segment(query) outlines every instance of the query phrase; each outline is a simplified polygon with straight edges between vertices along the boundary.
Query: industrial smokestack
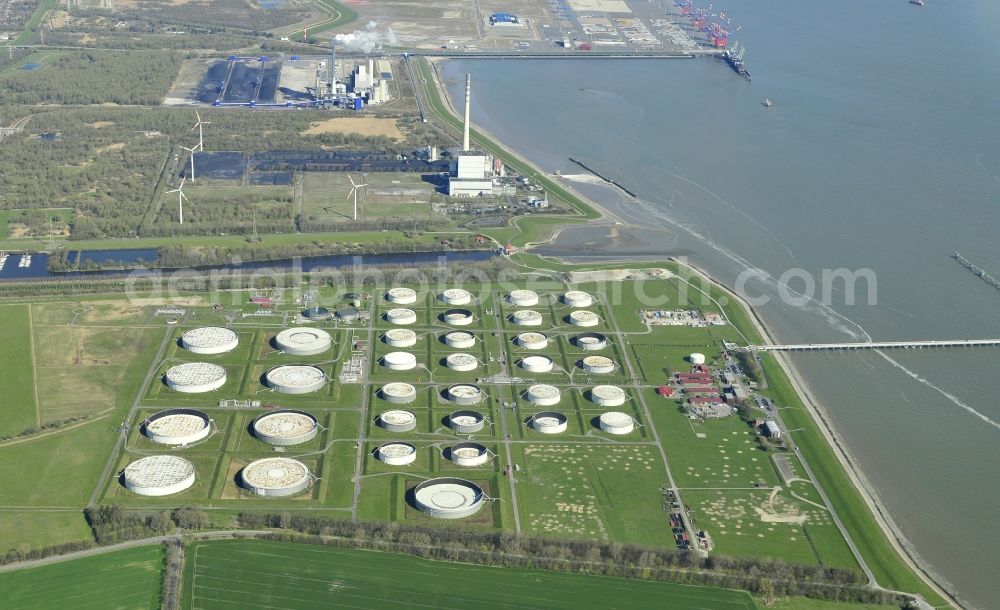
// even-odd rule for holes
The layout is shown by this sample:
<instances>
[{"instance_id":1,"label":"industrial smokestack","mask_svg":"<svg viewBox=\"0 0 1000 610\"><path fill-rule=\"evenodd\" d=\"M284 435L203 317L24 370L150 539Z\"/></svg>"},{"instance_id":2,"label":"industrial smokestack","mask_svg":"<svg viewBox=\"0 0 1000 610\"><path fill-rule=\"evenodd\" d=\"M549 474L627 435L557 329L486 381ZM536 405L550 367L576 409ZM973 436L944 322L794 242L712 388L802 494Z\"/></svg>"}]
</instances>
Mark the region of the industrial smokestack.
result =
<instances>
[{"instance_id":1,"label":"industrial smokestack","mask_svg":"<svg viewBox=\"0 0 1000 610\"><path fill-rule=\"evenodd\" d=\"M470 150L470 111L471 89L471 74L467 73L466 78L465 108L464 121L463 146L463 150L466 151Z\"/></svg>"}]
</instances>

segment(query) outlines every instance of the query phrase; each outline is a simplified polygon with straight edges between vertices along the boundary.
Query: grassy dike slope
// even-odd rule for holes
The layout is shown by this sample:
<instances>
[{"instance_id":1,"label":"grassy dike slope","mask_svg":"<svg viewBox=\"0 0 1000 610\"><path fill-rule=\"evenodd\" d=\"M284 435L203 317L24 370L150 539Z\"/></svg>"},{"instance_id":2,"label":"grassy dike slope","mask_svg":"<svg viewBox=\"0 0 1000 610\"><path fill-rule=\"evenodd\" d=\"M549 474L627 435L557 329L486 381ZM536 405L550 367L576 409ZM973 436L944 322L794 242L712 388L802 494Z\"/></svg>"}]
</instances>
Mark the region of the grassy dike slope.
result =
<instances>
[{"instance_id":1,"label":"grassy dike slope","mask_svg":"<svg viewBox=\"0 0 1000 610\"><path fill-rule=\"evenodd\" d=\"M794 389L786 372L773 358L765 357L764 367L770 386L768 392L779 404L800 407L786 410L783 416L791 429L803 428L795 433L794 439L826 492L856 545L881 586L893 590L918 593L935 606L949 603L912 570L890 541L842 465L800 396ZM600 217L597 211L568 190L547 177L498 143L488 139L479 131L472 129L472 137L483 150L502 157L508 166L532 179L579 210L582 221ZM422 77L426 80L424 91L430 109L442 121L456 129L461 129L461 119L450 112L437 87L434 71L426 60L418 59L416 64ZM733 301L733 297L716 285L709 288L712 298L720 299L729 318L751 342L765 343L743 307ZM537 219L530 217L520 219L521 236L511 239L517 245L539 236L538 220L565 222L558 219ZM553 263L535 256L520 259L534 267L561 271L578 267ZM697 285L703 284L692 271L671 262L668 266ZM645 264L632 267L665 266ZM612 269L622 265L605 265Z\"/></svg>"}]
</instances>

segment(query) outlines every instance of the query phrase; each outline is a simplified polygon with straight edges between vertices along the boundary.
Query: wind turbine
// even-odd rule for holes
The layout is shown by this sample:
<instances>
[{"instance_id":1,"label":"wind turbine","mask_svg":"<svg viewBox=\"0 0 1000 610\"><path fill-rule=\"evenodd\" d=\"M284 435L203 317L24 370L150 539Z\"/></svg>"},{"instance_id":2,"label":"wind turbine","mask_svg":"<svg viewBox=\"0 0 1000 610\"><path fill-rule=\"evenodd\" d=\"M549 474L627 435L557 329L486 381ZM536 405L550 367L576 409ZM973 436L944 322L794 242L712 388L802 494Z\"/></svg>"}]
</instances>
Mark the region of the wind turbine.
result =
<instances>
[{"instance_id":1,"label":"wind turbine","mask_svg":"<svg viewBox=\"0 0 1000 610\"><path fill-rule=\"evenodd\" d=\"M181 148L190 152L191 154L190 160L191 168L191 174L192 182L196 181L195 180L194 157L194 153L198 150L198 146L191 148L186 147L182 145L180 145Z\"/></svg>"},{"instance_id":2,"label":"wind turbine","mask_svg":"<svg viewBox=\"0 0 1000 610\"><path fill-rule=\"evenodd\" d=\"M358 189L363 187L367 187L367 184L363 183L361 184L357 184L354 182L352 177L348 174L349 181L351 182L352 186L351 192L349 193L348 198L353 197L354 208L353 211L353 218L356 222L358 218L358 198L357 200Z\"/></svg>"},{"instance_id":3,"label":"wind turbine","mask_svg":"<svg viewBox=\"0 0 1000 610\"><path fill-rule=\"evenodd\" d=\"M202 151L204 150L203 145L203 131L202 127L207 124L211 124L210 122L204 121L200 118L200 114L196 109L197 122L195 126L190 131L194 131L197 127L199 135L199 142L196 148Z\"/></svg>"},{"instance_id":4,"label":"wind turbine","mask_svg":"<svg viewBox=\"0 0 1000 610\"><path fill-rule=\"evenodd\" d=\"M165 194L178 193L179 213L179 224L183 224L183 201L189 199L183 193L182 189L184 185L185 180L183 177L182 180L178 188L178 189L167 191Z\"/></svg>"}]
</instances>

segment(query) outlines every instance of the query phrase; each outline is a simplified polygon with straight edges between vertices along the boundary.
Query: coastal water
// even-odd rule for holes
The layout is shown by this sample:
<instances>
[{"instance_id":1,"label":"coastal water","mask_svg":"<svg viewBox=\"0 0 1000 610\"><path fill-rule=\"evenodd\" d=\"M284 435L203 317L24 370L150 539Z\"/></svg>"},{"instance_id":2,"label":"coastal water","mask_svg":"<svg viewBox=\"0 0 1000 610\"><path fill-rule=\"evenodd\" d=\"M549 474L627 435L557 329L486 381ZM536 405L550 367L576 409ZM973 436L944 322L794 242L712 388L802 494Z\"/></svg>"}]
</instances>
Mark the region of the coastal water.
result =
<instances>
[{"instance_id":1,"label":"coastal water","mask_svg":"<svg viewBox=\"0 0 1000 610\"><path fill-rule=\"evenodd\" d=\"M781 302L774 282L750 281L748 292L773 298L759 310L781 342L976 338L1000 336L1000 293L950 259L955 249L997 277L1000 272L1000 122L994 118L1000 97L996 68L1000 63L1000 3L983 0L913 6L905 1L805 3L789 0L749 3L727 0L714 4L746 27L738 36L745 44L754 82L748 83L715 60L537 61L470 60L450 62L441 68L454 100L466 71L474 74L473 121L546 170L582 174L567 158L579 158L638 192L635 202L600 187L578 183L573 186L611 206L619 216L645 227L620 243L619 252L681 254L730 286L747 267L761 268L776 279L790 269L802 269L819 282L823 269L872 269L877 282L877 305L869 305L863 281L855 305L847 304L842 287L801 306ZM800 355L794 361L903 532L921 556L971 604L988 609L1000 598L1000 526L1000 408L995 381L1000 375L1000 351L985 349ZM564 248L579 253L601 237L565 234ZM808 285L799 277L788 282L799 291ZM760 105L765 96L775 101L771 109Z\"/></svg>"}]
</instances>

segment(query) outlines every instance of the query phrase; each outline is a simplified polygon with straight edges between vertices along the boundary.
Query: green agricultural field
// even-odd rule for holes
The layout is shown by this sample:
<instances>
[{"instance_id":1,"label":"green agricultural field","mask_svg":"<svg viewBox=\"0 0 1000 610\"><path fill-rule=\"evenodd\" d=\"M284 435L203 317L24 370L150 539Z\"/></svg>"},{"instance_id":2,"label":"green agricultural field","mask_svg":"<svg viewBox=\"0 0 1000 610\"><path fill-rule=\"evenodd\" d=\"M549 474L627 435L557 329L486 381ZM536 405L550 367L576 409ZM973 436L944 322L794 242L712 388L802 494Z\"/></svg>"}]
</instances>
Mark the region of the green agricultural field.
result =
<instances>
[{"instance_id":1,"label":"green agricultural field","mask_svg":"<svg viewBox=\"0 0 1000 610\"><path fill-rule=\"evenodd\" d=\"M431 202L443 202L443 197L436 193L434 185L425 181L420 174L400 172L357 174L334 172L305 172L303 176L303 214L306 218L348 220L353 219L353 203L351 178L358 184L368 184L367 189L362 188L358 195L359 219L396 218L408 219L433 216Z\"/></svg>"},{"instance_id":2,"label":"green agricultural field","mask_svg":"<svg viewBox=\"0 0 1000 610\"><path fill-rule=\"evenodd\" d=\"M3 321L0 325L0 345L4 345L0 357L0 367L5 373L0 378L0 394L4 397L2 409L3 416L0 420L0 435L12 435L39 424L38 407L35 386L34 351L31 322L30 305L2 305L0 311Z\"/></svg>"},{"instance_id":3,"label":"green agricultural field","mask_svg":"<svg viewBox=\"0 0 1000 610\"><path fill-rule=\"evenodd\" d=\"M164 553L161 546L146 546L39 567L0 574L0 589L3 593L3 607L7 610L23 610L41 608L67 608L105 610L109 608L155 609L160 607Z\"/></svg>"},{"instance_id":4,"label":"green agricultural field","mask_svg":"<svg viewBox=\"0 0 1000 610\"><path fill-rule=\"evenodd\" d=\"M666 607L714 610L748 610L757 608L750 596L743 592L593 576L513 569L503 569L428 561L408 556L265 541L222 541L196 544L189 549L186 562L184 608L191 610L260 607L277 603L286 608L371 608L377 606L397 608L578 608Z\"/></svg>"},{"instance_id":5,"label":"green agricultural field","mask_svg":"<svg viewBox=\"0 0 1000 610\"><path fill-rule=\"evenodd\" d=\"M23 551L57 545L67 542L87 541L92 540L93 535L81 510L49 511L27 511L20 508L0 512L0 555L10 549L18 549Z\"/></svg>"}]
</instances>

